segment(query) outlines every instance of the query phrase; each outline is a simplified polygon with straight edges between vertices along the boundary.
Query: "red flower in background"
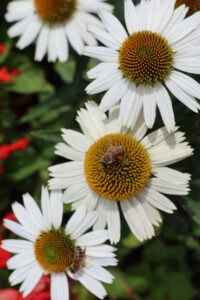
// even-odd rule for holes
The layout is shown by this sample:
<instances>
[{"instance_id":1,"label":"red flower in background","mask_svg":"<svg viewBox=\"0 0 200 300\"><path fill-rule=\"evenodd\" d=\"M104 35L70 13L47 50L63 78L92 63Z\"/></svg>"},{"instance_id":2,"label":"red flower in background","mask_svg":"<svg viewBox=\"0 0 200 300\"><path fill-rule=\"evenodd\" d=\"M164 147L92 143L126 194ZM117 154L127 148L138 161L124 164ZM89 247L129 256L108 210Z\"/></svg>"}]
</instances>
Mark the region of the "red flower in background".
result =
<instances>
[{"instance_id":1,"label":"red flower in background","mask_svg":"<svg viewBox=\"0 0 200 300\"><path fill-rule=\"evenodd\" d=\"M14 76L14 77L18 77L20 75L20 71L18 69L14 69L14 68L10 70L10 74Z\"/></svg>"},{"instance_id":2,"label":"red flower in background","mask_svg":"<svg viewBox=\"0 0 200 300\"><path fill-rule=\"evenodd\" d=\"M0 83L5 82L13 82L13 77L18 77L20 75L20 71L18 69L14 69L14 68L10 70L10 73L7 67L4 66L0 68Z\"/></svg>"},{"instance_id":3,"label":"red flower in background","mask_svg":"<svg viewBox=\"0 0 200 300\"><path fill-rule=\"evenodd\" d=\"M0 165L0 173L1 175L4 171L4 169L2 165Z\"/></svg>"},{"instance_id":4,"label":"red flower in background","mask_svg":"<svg viewBox=\"0 0 200 300\"><path fill-rule=\"evenodd\" d=\"M9 288L8 289L0 290L0 300L20 300L20 293L17 291L13 289Z\"/></svg>"},{"instance_id":5,"label":"red flower in background","mask_svg":"<svg viewBox=\"0 0 200 300\"><path fill-rule=\"evenodd\" d=\"M0 290L0 300L51 300L50 293L50 280L49 276L43 276L30 295L25 298L24 299L22 295L20 292L13 289L8 289Z\"/></svg>"},{"instance_id":6,"label":"red flower in background","mask_svg":"<svg viewBox=\"0 0 200 300\"><path fill-rule=\"evenodd\" d=\"M0 269L4 269L6 268L6 264L9 259L10 259L11 255L10 253L5 250L4 250L0 248ZM0 239L0 245L1 243L1 237ZM1 297L0 299L1 300Z\"/></svg>"},{"instance_id":7,"label":"red flower in background","mask_svg":"<svg viewBox=\"0 0 200 300\"><path fill-rule=\"evenodd\" d=\"M21 150L26 150L27 147L30 142L30 139L26 138L22 138L17 141L11 144L5 144L0 146L0 159L2 160L8 158L11 154L12 153Z\"/></svg>"},{"instance_id":8,"label":"red flower in background","mask_svg":"<svg viewBox=\"0 0 200 300\"><path fill-rule=\"evenodd\" d=\"M0 44L0 55L4 54L3 53L7 51L8 47L6 44Z\"/></svg>"},{"instance_id":9,"label":"red flower in background","mask_svg":"<svg viewBox=\"0 0 200 300\"><path fill-rule=\"evenodd\" d=\"M7 67L1 67L0 70L0 83L3 82L12 82L13 80L13 79L9 73Z\"/></svg>"}]
</instances>

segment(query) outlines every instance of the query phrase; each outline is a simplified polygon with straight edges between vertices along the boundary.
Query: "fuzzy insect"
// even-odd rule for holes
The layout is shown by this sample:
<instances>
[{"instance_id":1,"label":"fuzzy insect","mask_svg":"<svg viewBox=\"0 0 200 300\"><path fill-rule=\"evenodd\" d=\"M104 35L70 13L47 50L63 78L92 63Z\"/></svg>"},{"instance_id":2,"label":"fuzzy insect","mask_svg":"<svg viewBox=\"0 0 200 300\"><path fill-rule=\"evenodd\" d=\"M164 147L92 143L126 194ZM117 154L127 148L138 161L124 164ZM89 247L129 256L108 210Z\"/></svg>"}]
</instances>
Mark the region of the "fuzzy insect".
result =
<instances>
[{"instance_id":1,"label":"fuzzy insect","mask_svg":"<svg viewBox=\"0 0 200 300\"><path fill-rule=\"evenodd\" d=\"M73 273L75 273L79 271L83 266L84 268L85 262L85 255L86 249L83 249L82 251L81 247L77 246L76 249L75 259L73 263L70 267L70 271Z\"/></svg>"},{"instance_id":2,"label":"fuzzy insect","mask_svg":"<svg viewBox=\"0 0 200 300\"><path fill-rule=\"evenodd\" d=\"M116 158L121 159L122 159L123 150L122 146L116 146L112 145L112 143L110 139L107 144L107 145L105 153L102 158L102 163L107 166L107 165L111 165L115 160Z\"/></svg>"}]
</instances>

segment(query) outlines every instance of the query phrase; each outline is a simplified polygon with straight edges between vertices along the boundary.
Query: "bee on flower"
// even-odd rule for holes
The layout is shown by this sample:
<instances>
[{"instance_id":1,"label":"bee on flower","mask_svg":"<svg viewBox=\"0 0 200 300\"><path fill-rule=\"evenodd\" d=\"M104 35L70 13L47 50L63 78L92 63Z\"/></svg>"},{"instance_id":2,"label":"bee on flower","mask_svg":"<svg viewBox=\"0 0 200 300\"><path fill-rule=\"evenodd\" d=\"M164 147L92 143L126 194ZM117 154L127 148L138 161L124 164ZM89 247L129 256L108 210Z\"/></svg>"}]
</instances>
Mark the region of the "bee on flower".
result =
<instances>
[{"instance_id":1,"label":"bee on flower","mask_svg":"<svg viewBox=\"0 0 200 300\"><path fill-rule=\"evenodd\" d=\"M61 226L63 215L63 210L62 193L59 191L54 191L49 194L48 189L42 188L41 211L35 201L28 193L23 196L23 205L16 202L13 205L13 211L19 223L9 220L4 219L4 225L14 233L23 238L23 240L17 239L7 240L3 240L1 246L3 249L15 254L7 263L8 269L14 270L9 279L11 286L21 284L20 291L25 297L31 293L41 278L43 274L49 274L51 278L51 300L64 300L69 299L69 287L67 275L83 284L89 291L102 300L106 295L106 291L101 282L110 283L113 281L113 276L104 268L108 266L113 266L117 264L113 247L104 243L108 238L108 234L106 230L101 230L86 233L91 226L93 226L97 218L95 212L87 213L86 208L84 205L77 210L69 220L65 227Z\"/></svg>"},{"instance_id":2,"label":"bee on flower","mask_svg":"<svg viewBox=\"0 0 200 300\"><path fill-rule=\"evenodd\" d=\"M161 128L147 135L147 127L141 114L132 130L123 127L119 117L119 107L114 107L110 112L108 118L94 102L88 102L85 109L81 109L78 113L77 120L83 133L65 129L62 130L63 143L56 144L56 154L70 161L50 167L50 176L49 185L51 189L64 189L63 199L64 203L72 203L72 209L77 210L80 206L85 205L88 211L96 211L98 216L94 229L103 229L107 226L111 243L117 243L120 239L121 223L119 210L120 206L128 225L135 236L142 241L153 237L155 233L153 225L158 226L161 221L159 210L172 214L176 208L166 195L185 195L189 193L190 174L179 172L169 166L192 155L193 150L185 140L185 135L176 128L174 132L169 133L165 128Z\"/></svg>"}]
</instances>

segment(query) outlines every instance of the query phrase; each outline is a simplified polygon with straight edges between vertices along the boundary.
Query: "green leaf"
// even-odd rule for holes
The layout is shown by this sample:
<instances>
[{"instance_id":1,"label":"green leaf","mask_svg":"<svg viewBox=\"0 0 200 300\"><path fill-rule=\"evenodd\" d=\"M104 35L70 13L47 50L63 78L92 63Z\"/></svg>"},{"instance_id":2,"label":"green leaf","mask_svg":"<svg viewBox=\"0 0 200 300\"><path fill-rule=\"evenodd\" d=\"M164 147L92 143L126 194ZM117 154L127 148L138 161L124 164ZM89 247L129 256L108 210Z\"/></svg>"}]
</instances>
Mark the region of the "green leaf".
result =
<instances>
[{"instance_id":1,"label":"green leaf","mask_svg":"<svg viewBox=\"0 0 200 300\"><path fill-rule=\"evenodd\" d=\"M38 93L53 93L54 91L54 87L50 84L46 80L44 71L36 64L32 62L29 58L23 55L17 54L13 54L14 57L11 57L9 60L10 65L15 68L17 68L20 72L20 74L17 78L16 76L13 83L9 85L8 90L8 91L25 94Z\"/></svg>"},{"instance_id":2,"label":"green leaf","mask_svg":"<svg viewBox=\"0 0 200 300\"><path fill-rule=\"evenodd\" d=\"M45 159L41 158L37 157L39 158L34 159L34 162L32 157L31 160L30 160L26 162L27 164L19 169L19 170L13 173L10 177L12 180L16 181L20 181L43 169L44 169L48 168L49 164L49 161Z\"/></svg>"},{"instance_id":3,"label":"green leaf","mask_svg":"<svg viewBox=\"0 0 200 300\"><path fill-rule=\"evenodd\" d=\"M68 61L66 63L56 62L54 66L55 71L59 74L60 78L65 82L69 84L73 82L74 77L76 69L76 63L74 58L72 57L70 57Z\"/></svg>"},{"instance_id":4,"label":"green leaf","mask_svg":"<svg viewBox=\"0 0 200 300\"><path fill-rule=\"evenodd\" d=\"M31 134L32 135L35 137L51 142L56 143L61 141L61 139L60 130L41 130L37 131L32 131Z\"/></svg>"},{"instance_id":5,"label":"green leaf","mask_svg":"<svg viewBox=\"0 0 200 300\"><path fill-rule=\"evenodd\" d=\"M178 273L174 273L169 276L169 283L168 281L169 287L169 296L170 300L175 300L179 299L184 300L190 300L195 298L193 297L197 294L196 291L192 285L191 282L189 274L185 272L179 272L181 273L176 272Z\"/></svg>"}]
</instances>

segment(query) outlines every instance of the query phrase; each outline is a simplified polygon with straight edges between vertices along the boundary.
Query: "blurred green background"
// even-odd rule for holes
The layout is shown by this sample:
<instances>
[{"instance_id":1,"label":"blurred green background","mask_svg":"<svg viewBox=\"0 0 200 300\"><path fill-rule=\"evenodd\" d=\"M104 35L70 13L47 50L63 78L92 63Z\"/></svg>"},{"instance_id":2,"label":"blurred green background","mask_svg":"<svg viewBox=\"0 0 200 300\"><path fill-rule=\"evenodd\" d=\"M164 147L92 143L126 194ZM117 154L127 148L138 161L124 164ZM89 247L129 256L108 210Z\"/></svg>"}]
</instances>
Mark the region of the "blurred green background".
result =
<instances>
[{"instance_id":1,"label":"blurred green background","mask_svg":"<svg viewBox=\"0 0 200 300\"><path fill-rule=\"evenodd\" d=\"M77 109L84 105L85 101L92 98L86 95L85 88L88 83L86 72L98 62L85 57L81 57L71 50L70 60L66 63L47 64L46 58L41 64L33 61L35 46L29 47L23 51L18 51L14 46L15 41L8 40L6 32L9 25L3 19L8 1L1 0L1 13L0 43L6 43L8 47L7 51L0 58L0 67L6 66L8 69L17 68L21 74L10 83L0 83L0 145L11 143L22 137L27 137L31 139L28 148L24 151L19 151L10 155L7 159L0 161L4 171L0 176L0 214L1 218L11 210L11 203L15 201L21 201L21 195L27 192L31 193L39 201L41 188L48 180L47 166L64 161L54 155L54 146L60 139L60 127L78 129L75 119ZM125 222L122 225L122 239L118 247L119 266L111 271L117 277L113 285L107 287L109 299L162 300L200 300L200 136L199 132L200 118L174 99L173 104L175 111L177 123L186 134L188 140L195 149L194 156L176 165L179 170L192 173L191 194L186 197L170 197L178 207L178 211L173 215L163 214L163 226L158 229L156 238L141 244L131 235ZM91 300L95 298L78 284L73 284L72 289L77 295L79 300ZM112 2L115 6L115 14L123 21L123 0L113 0ZM8 287L8 271L2 270L0 274L0 289ZM71 214L69 206L65 206L66 218ZM159 115L155 127L163 126ZM102 95L96 95L93 100L99 102ZM200 77L195 77L199 81Z\"/></svg>"}]
</instances>

